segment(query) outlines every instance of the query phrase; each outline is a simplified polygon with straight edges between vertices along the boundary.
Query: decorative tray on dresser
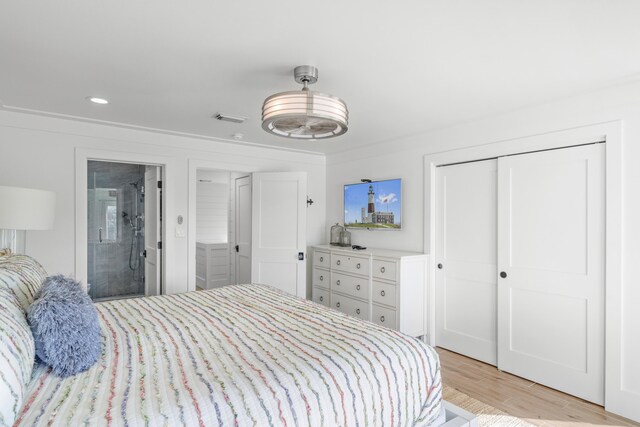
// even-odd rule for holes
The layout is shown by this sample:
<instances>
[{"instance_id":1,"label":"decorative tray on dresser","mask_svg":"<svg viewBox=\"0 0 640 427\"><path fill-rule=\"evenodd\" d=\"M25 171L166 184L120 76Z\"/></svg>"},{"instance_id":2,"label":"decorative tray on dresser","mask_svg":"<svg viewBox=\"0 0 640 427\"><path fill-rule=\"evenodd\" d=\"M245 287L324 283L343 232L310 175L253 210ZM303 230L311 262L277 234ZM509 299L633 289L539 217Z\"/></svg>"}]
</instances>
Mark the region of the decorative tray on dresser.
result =
<instances>
[{"instance_id":1,"label":"decorative tray on dresser","mask_svg":"<svg viewBox=\"0 0 640 427\"><path fill-rule=\"evenodd\" d=\"M354 250L326 245L314 246L312 282L312 297L314 301L342 312L416 337L425 335L427 268L428 255L420 253L371 248L364 250Z\"/></svg>"}]
</instances>

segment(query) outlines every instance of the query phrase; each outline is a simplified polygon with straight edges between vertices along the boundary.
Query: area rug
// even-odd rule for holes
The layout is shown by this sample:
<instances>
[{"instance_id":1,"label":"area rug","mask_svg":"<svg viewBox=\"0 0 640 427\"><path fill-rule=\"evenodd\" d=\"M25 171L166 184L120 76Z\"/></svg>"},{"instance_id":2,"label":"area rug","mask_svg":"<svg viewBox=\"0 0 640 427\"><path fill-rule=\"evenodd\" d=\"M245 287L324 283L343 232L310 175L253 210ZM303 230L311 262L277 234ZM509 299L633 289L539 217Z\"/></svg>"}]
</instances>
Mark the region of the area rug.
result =
<instances>
[{"instance_id":1,"label":"area rug","mask_svg":"<svg viewBox=\"0 0 640 427\"><path fill-rule=\"evenodd\" d=\"M533 425L523 420L508 414L492 406L479 401L465 394L458 391L450 386L444 385L443 392L443 398L453 404L478 416L478 425L482 427L485 426L524 427L534 427Z\"/></svg>"}]
</instances>

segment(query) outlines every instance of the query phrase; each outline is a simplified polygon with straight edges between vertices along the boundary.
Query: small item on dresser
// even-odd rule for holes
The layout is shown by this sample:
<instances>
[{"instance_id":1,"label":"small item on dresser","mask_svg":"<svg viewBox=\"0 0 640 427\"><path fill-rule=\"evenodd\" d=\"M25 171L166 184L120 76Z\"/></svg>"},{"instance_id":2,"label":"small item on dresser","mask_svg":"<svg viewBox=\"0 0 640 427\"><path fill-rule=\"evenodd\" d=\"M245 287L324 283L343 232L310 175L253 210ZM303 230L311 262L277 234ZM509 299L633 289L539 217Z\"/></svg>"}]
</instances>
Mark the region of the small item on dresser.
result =
<instances>
[{"instance_id":1,"label":"small item on dresser","mask_svg":"<svg viewBox=\"0 0 640 427\"><path fill-rule=\"evenodd\" d=\"M335 246L339 246L340 242L340 232L344 230L344 228L338 223L335 224L335 225L331 227L330 236L330 245Z\"/></svg>"},{"instance_id":2,"label":"small item on dresser","mask_svg":"<svg viewBox=\"0 0 640 427\"><path fill-rule=\"evenodd\" d=\"M352 245L352 249L355 250L366 250L367 248L363 246L357 245Z\"/></svg>"},{"instance_id":3,"label":"small item on dresser","mask_svg":"<svg viewBox=\"0 0 640 427\"><path fill-rule=\"evenodd\" d=\"M351 234L348 230L344 229L340 234L340 246L344 247L348 247L351 246Z\"/></svg>"},{"instance_id":4,"label":"small item on dresser","mask_svg":"<svg viewBox=\"0 0 640 427\"><path fill-rule=\"evenodd\" d=\"M345 247L351 246L351 233L338 223L331 227L330 238L330 245L334 246L338 246Z\"/></svg>"}]
</instances>

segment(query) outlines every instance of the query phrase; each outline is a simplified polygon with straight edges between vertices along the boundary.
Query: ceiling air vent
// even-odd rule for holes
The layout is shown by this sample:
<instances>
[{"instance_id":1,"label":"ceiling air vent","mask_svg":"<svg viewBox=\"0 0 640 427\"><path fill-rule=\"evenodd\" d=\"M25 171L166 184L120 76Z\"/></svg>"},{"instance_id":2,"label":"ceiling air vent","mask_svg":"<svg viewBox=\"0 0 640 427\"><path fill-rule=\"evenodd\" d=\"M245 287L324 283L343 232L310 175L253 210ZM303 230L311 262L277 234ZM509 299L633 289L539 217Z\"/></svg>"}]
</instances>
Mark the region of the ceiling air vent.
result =
<instances>
[{"instance_id":1,"label":"ceiling air vent","mask_svg":"<svg viewBox=\"0 0 640 427\"><path fill-rule=\"evenodd\" d=\"M221 113L217 113L213 116L218 120L222 121L226 121L236 123L242 123L248 118L240 116L235 116Z\"/></svg>"}]
</instances>

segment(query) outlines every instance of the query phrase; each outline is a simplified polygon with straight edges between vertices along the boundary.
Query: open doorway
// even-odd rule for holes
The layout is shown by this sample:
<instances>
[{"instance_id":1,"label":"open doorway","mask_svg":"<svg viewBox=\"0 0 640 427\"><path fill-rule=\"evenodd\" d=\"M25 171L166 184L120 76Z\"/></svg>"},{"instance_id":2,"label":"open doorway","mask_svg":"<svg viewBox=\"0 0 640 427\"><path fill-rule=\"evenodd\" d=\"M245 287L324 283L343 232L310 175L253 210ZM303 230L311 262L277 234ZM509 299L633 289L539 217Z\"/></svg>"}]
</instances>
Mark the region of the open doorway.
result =
<instances>
[{"instance_id":1,"label":"open doorway","mask_svg":"<svg viewBox=\"0 0 640 427\"><path fill-rule=\"evenodd\" d=\"M307 178L306 172L235 172L217 169L214 162L192 160L189 167L189 223L194 226L189 228L189 290L208 290L227 285L257 283L271 285L285 292L302 297L306 297L306 234ZM218 195L218 226L213 226L202 220L215 214L206 212L206 206L214 207L213 199L203 196L206 187L214 188ZM227 240L223 242L224 230L216 236L203 234L202 230L213 230L226 225ZM226 207L226 219L219 209ZM228 198L219 196L226 191ZM198 185L202 191L198 199Z\"/></svg>"},{"instance_id":2,"label":"open doorway","mask_svg":"<svg viewBox=\"0 0 640 427\"><path fill-rule=\"evenodd\" d=\"M202 169L197 169L196 176L196 290L207 290L234 284L251 282L251 178L247 173Z\"/></svg>"},{"instance_id":3,"label":"open doorway","mask_svg":"<svg viewBox=\"0 0 640 427\"><path fill-rule=\"evenodd\" d=\"M162 171L160 166L152 165L90 160L87 163L87 275L88 293L96 301L154 295L162 293L161 265L162 261L161 250L162 197L161 180Z\"/></svg>"}]
</instances>

